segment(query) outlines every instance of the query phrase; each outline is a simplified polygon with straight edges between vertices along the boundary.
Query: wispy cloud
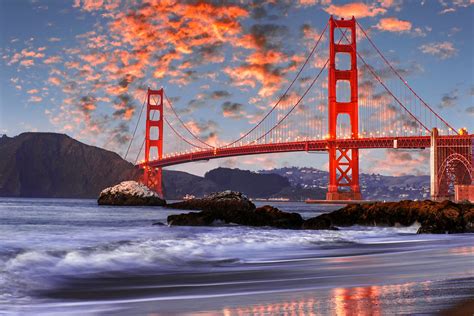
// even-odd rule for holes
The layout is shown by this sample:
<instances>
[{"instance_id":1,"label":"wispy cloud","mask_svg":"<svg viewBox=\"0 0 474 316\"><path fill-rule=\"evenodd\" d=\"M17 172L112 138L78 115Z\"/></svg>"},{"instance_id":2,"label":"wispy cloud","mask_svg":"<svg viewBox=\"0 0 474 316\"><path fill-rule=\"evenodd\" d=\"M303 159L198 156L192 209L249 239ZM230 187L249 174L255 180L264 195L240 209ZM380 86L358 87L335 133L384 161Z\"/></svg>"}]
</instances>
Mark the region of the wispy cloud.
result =
<instances>
[{"instance_id":1,"label":"wispy cloud","mask_svg":"<svg viewBox=\"0 0 474 316\"><path fill-rule=\"evenodd\" d=\"M452 42L446 41L442 41L444 42L435 42L421 45L419 48L423 53L432 55L440 58L441 59L447 59L457 55L458 50L457 49Z\"/></svg>"}]
</instances>

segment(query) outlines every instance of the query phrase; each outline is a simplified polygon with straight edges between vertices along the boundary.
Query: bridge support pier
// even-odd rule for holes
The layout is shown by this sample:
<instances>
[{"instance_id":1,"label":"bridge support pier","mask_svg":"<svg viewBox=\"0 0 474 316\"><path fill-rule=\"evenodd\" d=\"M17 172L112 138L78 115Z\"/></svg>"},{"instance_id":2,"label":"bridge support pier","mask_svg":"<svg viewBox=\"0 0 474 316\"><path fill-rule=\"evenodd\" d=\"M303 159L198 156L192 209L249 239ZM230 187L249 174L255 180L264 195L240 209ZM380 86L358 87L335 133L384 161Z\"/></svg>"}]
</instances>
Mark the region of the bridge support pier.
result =
<instances>
[{"instance_id":1,"label":"bridge support pier","mask_svg":"<svg viewBox=\"0 0 474 316\"><path fill-rule=\"evenodd\" d=\"M329 164L329 180L328 191L326 197L327 200L358 200L362 199L359 185L359 154L357 148L340 148L337 143L337 122L339 114L346 114L350 117L351 133L351 139L358 139L358 78L357 61L356 38L356 22L354 17L350 20L336 20L331 16L330 20L329 57L328 99L329 109L329 138L328 142ZM347 81L350 86L350 102L338 102L337 81ZM350 69L343 70L336 68L336 54L349 54L351 62ZM343 44L335 43L334 32L337 28L343 28L345 33L350 31L350 43Z\"/></svg>"},{"instance_id":2,"label":"bridge support pier","mask_svg":"<svg viewBox=\"0 0 474 316\"><path fill-rule=\"evenodd\" d=\"M150 160L162 159L163 155L163 89L155 90L148 89L147 94L146 124L145 141L145 158L143 180L144 184L156 192L163 198L162 175L162 168L154 168L149 165Z\"/></svg>"}]
</instances>

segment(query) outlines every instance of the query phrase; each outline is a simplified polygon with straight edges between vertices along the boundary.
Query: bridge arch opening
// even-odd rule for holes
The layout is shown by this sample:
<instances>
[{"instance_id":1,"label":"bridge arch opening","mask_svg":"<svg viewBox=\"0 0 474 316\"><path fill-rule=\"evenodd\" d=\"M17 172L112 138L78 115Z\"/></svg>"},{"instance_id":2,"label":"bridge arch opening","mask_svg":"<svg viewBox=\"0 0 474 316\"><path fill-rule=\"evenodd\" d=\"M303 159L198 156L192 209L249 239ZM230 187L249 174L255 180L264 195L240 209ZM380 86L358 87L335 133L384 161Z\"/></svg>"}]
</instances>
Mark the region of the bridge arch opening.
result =
<instances>
[{"instance_id":1,"label":"bridge arch opening","mask_svg":"<svg viewBox=\"0 0 474 316\"><path fill-rule=\"evenodd\" d=\"M337 117L336 123L337 125L336 135L338 139L351 138L351 119L349 114L345 113L340 113Z\"/></svg>"},{"instance_id":2,"label":"bridge arch opening","mask_svg":"<svg viewBox=\"0 0 474 316\"><path fill-rule=\"evenodd\" d=\"M454 185L469 185L474 183L474 172L472 163L464 156L458 153L454 153L446 157L440 166L438 170L438 174L439 176L438 180L439 196L449 197L454 196Z\"/></svg>"},{"instance_id":3,"label":"bridge arch opening","mask_svg":"<svg viewBox=\"0 0 474 316\"><path fill-rule=\"evenodd\" d=\"M337 51L335 60L336 62L336 69L339 70L350 70L351 68L351 57L350 53L342 52L338 52Z\"/></svg>"},{"instance_id":4,"label":"bridge arch opening","mask_svg":"<svg viewBox=\"0 0 474 316\"><path fill-rule=\"evenodd\" d=\"M159 155L158 157L158 147L154 146L151 146L149 149L149 155L150 159L154 160L158 159Z\"/></svg>"},{"instance_id":5,"label":"bridge arch opening","mask_svg":"<svg viewBox=\"0 0 474 316\"><path fill-rule=\"evenodd\" d=\"M153 106L157 106L162 104L162 96L159 94L152 94L154 95L150 95L150 97L149 104Z\"/></svg>"},{"instance_id":6,"label":"bridge arch opening","mask_svg":"<svg viewBox=\"0 0 474 316\"><path fill-rule=\"evenodd\" d=\"M158 110L150 110L149 113L149 121L159 121L161 118L161 112Z\"/></svg>"},{"instance_id":7,"label":"bridge arch opening","mask_svg":"<svg viewBox=\"0 0 474 316\"><path fill-rule=\"evenodd\" d=\"M150 128L150 140L159 140L159 128L155 126L154 126Z\"/></svg>"},{"instance_id":8,"label":"bridge arch opening","mask_svg":"<svg viewBox=\"0 0 474 316\"><path fill-rule=\"evenodd\" d=\"M347 103L351 101L351 84L349 80L337 80L336 83L336 102L338 102Z\"/></svg>"}]
</instances>

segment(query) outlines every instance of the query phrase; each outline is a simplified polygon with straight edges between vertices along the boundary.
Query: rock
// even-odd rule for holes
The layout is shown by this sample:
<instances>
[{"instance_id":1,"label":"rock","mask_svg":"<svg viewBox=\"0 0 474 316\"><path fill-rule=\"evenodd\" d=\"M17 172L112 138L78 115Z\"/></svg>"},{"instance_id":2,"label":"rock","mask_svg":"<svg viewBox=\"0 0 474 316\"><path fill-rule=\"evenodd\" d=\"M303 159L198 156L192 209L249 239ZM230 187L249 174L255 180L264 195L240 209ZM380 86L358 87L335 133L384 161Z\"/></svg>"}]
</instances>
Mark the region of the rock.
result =
<instances>
[{"instance_id":1,"label":"rock","mask_svg":"<svg viewBox=\"0 0 474 316\"><path fill-rule=\"evenodd\" d=\"M379 202L368 204L359 204L349 205L343 208L330 213L326 214L332 225L339 226L365 225L376 226L396 226L398 225L409 226L417 222L422 224L417 233L455 233L474 232L474 206L471 204L457 204L450 201L437 202L431 201L411 201L407 200L398 202ZM317 219L317 218L306 221L308 222Z\"/></svg>"},{"instance_id":2,"label":"rock","mask_svg":"<svg viewBox=\"0 0 474 316\"><path fill-rule=\"evenodd\" d=\"M246 208L242 209L229 209L225 208L207 209L200 212L193 212L185 214L173 215L168 216L168 222L170 225L187 226L207 226L211 225L215 222L222 222L227 224L231 223L248 226L265 226L289 229L300 229L303 222L303 220L299 213L287 213L268 205L262 207L250 209Z\"/></svg>"},{"instance_id":3,"label":"rock","mask_svg":"<svg viewBox=\"0 0 474 316\"><path fill-rule=\"evenodd\" d=\"M117 185L104 189L100 194L98 201L98 205L111 205L134 206L162 206L166 205L166 201L160 198L157 193L151 190L146 186L134 181L124 181Z\"/></svg>"},{"instance_id":4,"label":"rock","mask_svg":"<svg viewBox=\"0 0 474 316\"><path fill-rule=\"evenodd\" d=\"M217 211L225 209L229 211L233 211L250 210L255 209L255 205L244 195L241 193L228 190L221 192L213 193L201 199L192 199L170 204L166 206L174 209L193 210L200 210Z\"/></svg>"},{"instance_id":5,"label":"rock","mask_svg":"<svg viewBox=\"0 0 474 316\"><path fill-rule=\"evenodd\" d=\"M155 222L151 224L154 226L165 226L165 224L161 222Z\"/></svg>"},{"instance_id":6,"label":"rock","mask_svg":"<svg viewBox=\"0 0 474 316\"><path fill-rule=\"evenodd\" d=\"M322 215L312 218L309 219L304 221L302 225L302 229L320 230L325 229L338 230L336 227L332 226L331 220L327 214L322 214Z\"/></svg>"}]
</instances>

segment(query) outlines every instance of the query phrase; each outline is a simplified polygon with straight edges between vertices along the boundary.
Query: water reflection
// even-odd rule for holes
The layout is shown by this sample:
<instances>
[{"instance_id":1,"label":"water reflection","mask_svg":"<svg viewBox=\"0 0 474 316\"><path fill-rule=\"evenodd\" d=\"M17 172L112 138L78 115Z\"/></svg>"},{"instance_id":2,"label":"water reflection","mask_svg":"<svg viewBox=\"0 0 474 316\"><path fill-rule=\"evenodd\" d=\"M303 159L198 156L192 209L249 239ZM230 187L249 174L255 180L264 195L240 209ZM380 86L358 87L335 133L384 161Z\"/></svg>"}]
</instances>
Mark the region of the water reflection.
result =
<instances>
[{"instance_id":1,"label":"water reflection","mask_svg":"<svg viewBox=\"0 0 474 316\"><path fill-rule=\"evenodd\" d=\"M433 302L429 295L424 295L431 290L431 282L410 282L401 284L344 288L337 288L320 293L314 293L311 297L308 292L299 297L295 293L293 300L285 300L273 303L233 307L227 307L222 310L222 314L228 316L261 315L317 315L326 314L342 316L363 315L380 315L413 312L423 312L425 305Z\"/></svg>"}]
</instances>

